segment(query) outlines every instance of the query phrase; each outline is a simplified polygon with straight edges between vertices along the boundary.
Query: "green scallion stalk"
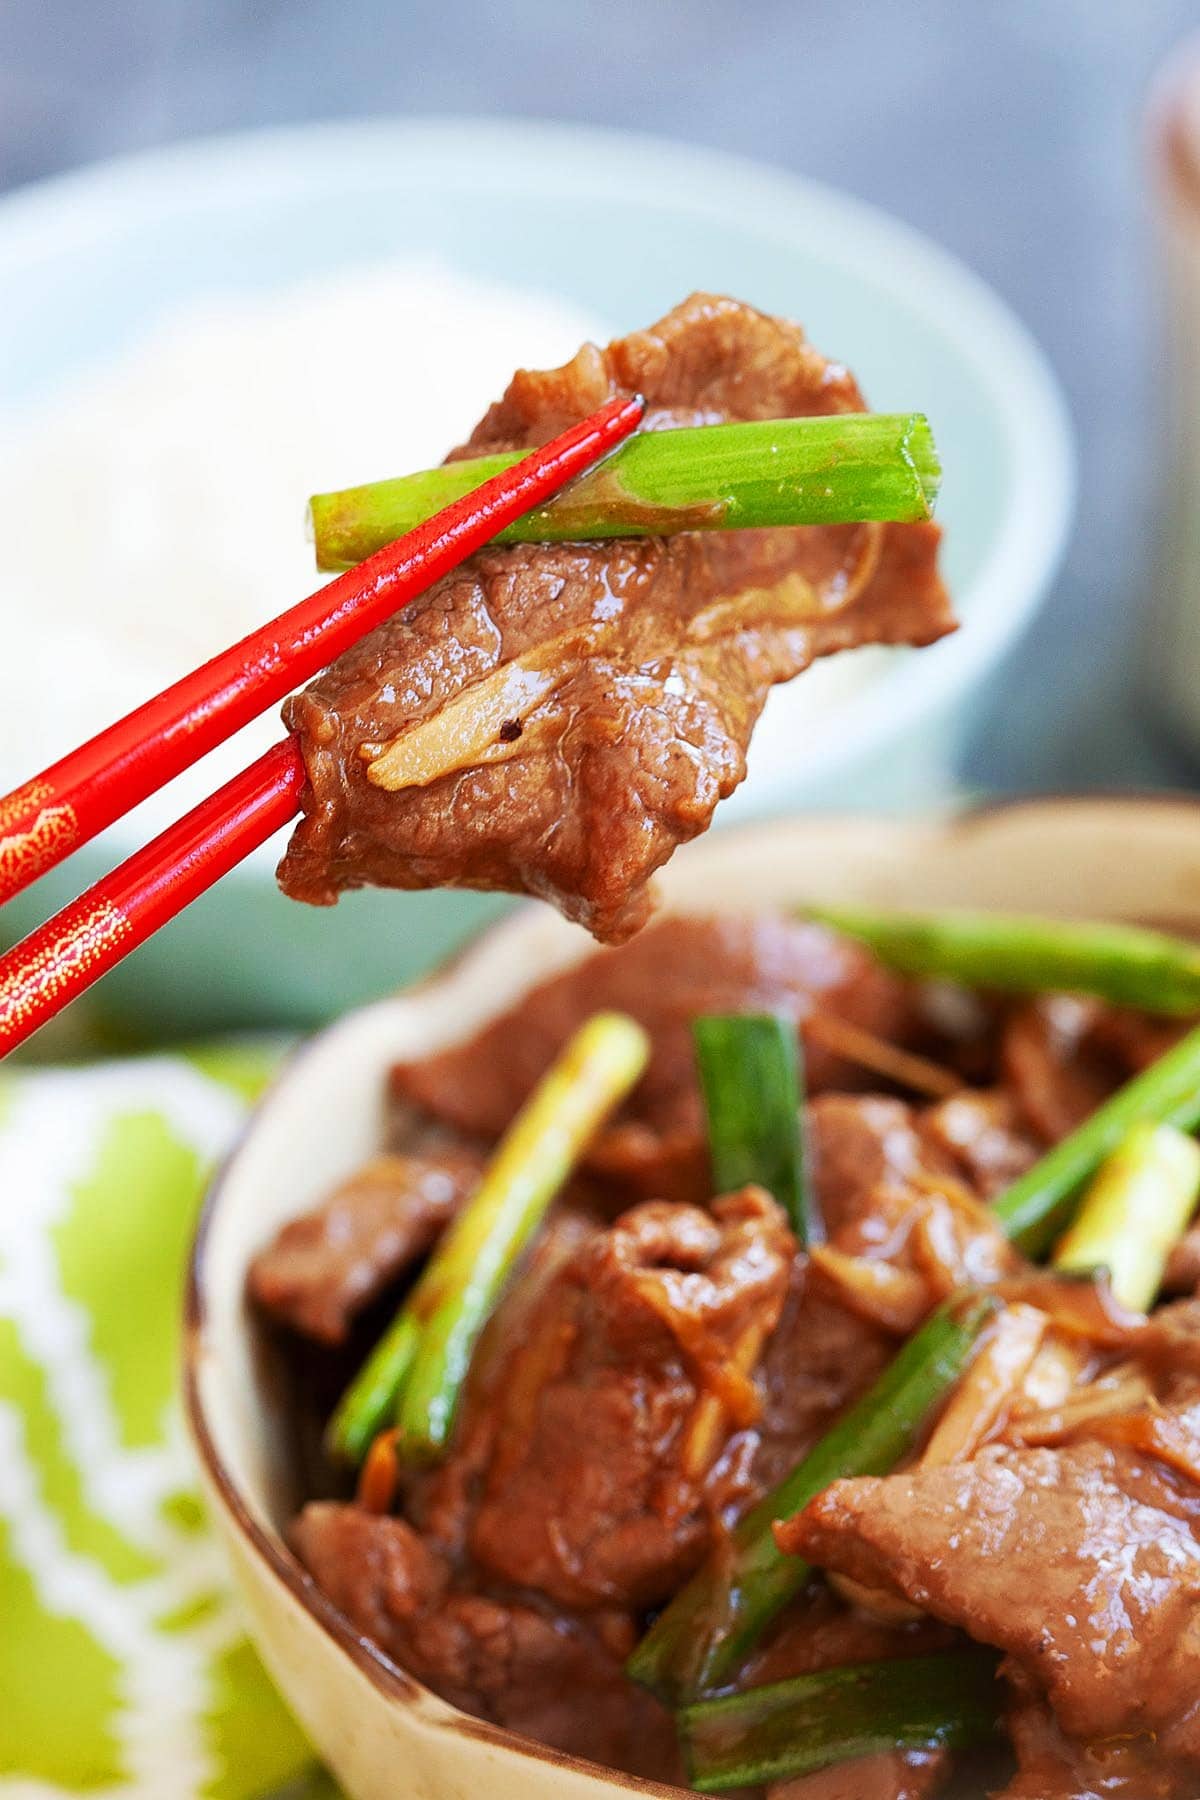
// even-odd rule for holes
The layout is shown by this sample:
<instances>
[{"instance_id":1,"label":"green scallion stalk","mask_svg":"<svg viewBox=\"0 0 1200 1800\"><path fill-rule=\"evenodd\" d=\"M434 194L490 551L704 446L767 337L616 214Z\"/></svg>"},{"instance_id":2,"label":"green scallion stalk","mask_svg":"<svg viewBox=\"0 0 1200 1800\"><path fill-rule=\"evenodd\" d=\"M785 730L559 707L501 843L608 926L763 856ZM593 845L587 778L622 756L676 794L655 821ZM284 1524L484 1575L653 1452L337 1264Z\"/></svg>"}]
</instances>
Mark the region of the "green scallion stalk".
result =
<instances>
[{"instance_id":1,"label":"green scallion stalk","mask_svg":"<svg viewBox=\"0 0 1200 1800\"><path fill-rule=\"evenodd\" d=\"M948 1302L906 1343L870 1391L848 1410L780 1485L755 1506L663 1612L631 1656L627 1672L672 1706L691 1701L732 1679L761 1632L810 1577L808 1564L777 1549L772 1529L775 1520L792 1516L839 1477L887 1473L913 1447L967 1364L980 1333L999 1305L992 1296L981 1295Z\"/></svg>"},{"instance_id":2,"label":"green scallion stalk","mask_svg":"<svg viewBox=\"0 0 1200 1800\"><path fill-rule=\"evenodd\" d=\"M501 542L549 542L667 534L681 531L873 521L916 521L931 517L940 479L940 466L927 418L914 413L893 415L854 414L715 425L638 433L553 499L498 535ZM331 571L352 566L486 480L514 465L524 451L458 461L410 475L311 497L310 514L319 568Z\"/></svg>"},{"instance_id":3,"label":"green scallion stalk","mask_svg":"<svg viewBox=\"0 0 1200 1800\"><path fill-rule=\"evenodd\" d=\"M621 1014L597 1014L574 1035L509 1127L470 1202L445 1234L430 1263L339 1404L327 1428L326 1443L332 1457L359 1466L377 1433L400 1417L402 1454L414 1457L436 1456L447 1440L471 1352L511 1270L590 1137L642 1074L649 1045L643 1029Z\"/></svg>"},{"instance_id":4,"label":"green scallion stalk","mask_svg":"<svg viewBox=\"0 0 1200 1800\"><path fill-rule=\"evenodd\" d=\"M1133 1127L1098 1170L1071 1225L1055 1249L1052 1262L1059 1271L1085 1273L1106 1270L1114 1297L1126 1308L1147 1311L1158 1293L1171 1249L1184 1234L1200 1197L1200 1143L1171 1126L1141 1122Z\"/></svg>"},{"instance_id":5,"label":"green scallion stalk","mask_svg":"<svg viewBox=\"0 0 1200 1800\"><path fill-rule=\"evenodd\" d=\"M418 1339L417 1320L405 1310L400 1312L376 1345L368 1359L340 1401L327 1426L325 1437L327 1453L335 1460L357 1467L362 1463L376 1435L392 1423L397 1397L414 1361Z\"/></svg>"},{"instance_id":6,"label":"green scallion stalk","mask_svg":"<svg viewBox=\"0 0 1200 1800\"><path fill-rule=\"evenodd\" d=\"M1096 995L1113 1003L1173 1016L1200 1011L1200 946L1163 933L1120 924L1073 923L1054 919L968 911L951 911L929 914L882 911L839 904L806 907L807 915L865 943L885 964L911 976L947 979L970 986L1025 992L1057 991Z\"/></svg>"},{"instance_id":7,"label":"green scallion stalk","mask_svg":"<svg viewBox=\"0 0 1200 1800\"><path fill-rule=\"evenodd\" d=\"M733 1192L751 1182L763 1187L784 1207L801 1244L814 1241L813 1199L805 1175L801 1120L803 1096L796 1028L775 1015L724 1015L697 1017L692 1028L706 1114L715 1193Z\"/></svg>"},{"instance_id":8,"label":"green scallion stalk","mask_svg":"<svg viewBox=\"0 0 1200 1800\"><path fill-rule=\"evenodd\" d=\"M641 1076L650 1050L646 1033L631 1019L613 1012L595 1015L576 1032L507 1130L471 1199L449 1227L405 1307L418 1324L418 1345L398 1398L399 1455L410 1462L435 1460L446 1448L473 1350L515 1263L591 1137Z\"/></svg>"},{"instance_id":9,"label":"green scallion stalk","mask_svg":"<svg viewBox=\"0 0 1200 1800\"><path fill-rule=\"evenodd\" d=\"M1006 1234L1029 1256L1044 1254L1070 1220L1079 1191L1135 1125L1142 1122L1169 1124L1186 1133L1200 1127L1200 1026L1119 1090L1004 1192L995 1203L994 1211Z\"/></svg>"},{"instance_id":10,"label":"green scallion stalk","mask_svg":"<svg viewBox=\"0 0 1200 1800\"><path fill-rule=\"evenodd\" d=\"M990 1741L997 1733L1002 1696L997 1684L995 1653L970 1649L840 1667L688 1706L678 1714L678 1727L691 1787L709 1794L796 1777L835 1763L898 1749L966 1748Z\"/></svg>"}]
</instances>

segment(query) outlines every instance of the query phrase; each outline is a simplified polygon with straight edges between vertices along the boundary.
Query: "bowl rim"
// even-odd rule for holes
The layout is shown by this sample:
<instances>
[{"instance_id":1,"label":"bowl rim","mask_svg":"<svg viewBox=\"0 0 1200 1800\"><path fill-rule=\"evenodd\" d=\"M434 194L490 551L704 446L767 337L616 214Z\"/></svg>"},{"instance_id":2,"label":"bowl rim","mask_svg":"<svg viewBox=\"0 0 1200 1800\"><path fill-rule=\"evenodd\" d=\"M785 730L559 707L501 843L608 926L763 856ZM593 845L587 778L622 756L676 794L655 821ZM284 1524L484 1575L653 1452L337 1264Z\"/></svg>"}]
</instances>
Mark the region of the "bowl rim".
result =
<instances>
[{"instance_id":1,"label":"bowl rim","mask_svg":"<svg viewBox=\"0 0 1200 1800\"><path fill-rule=\"evenodd\" d=\"M732 217L784 251L820 239L826 261L853 279L873 280L886 267L889 289L943 337L972 371L996 419L1011 470L1012 493L972 582L961 591L970 626L913 657L898 659L886 673L838 703L836 732L815 733L806 748L805 781L810 786L873 754L976 681L1014 643L1043 598L1061 560L1073 515L1076 483L1073 438L1064 394L1040 347L1006 301L958 257L907 223L842 190L756 158L647 133L557 120L437 114L413 118L331 120L194 137L42 178L0 198L0 283L63 249L81 250L112 231L181 204L221 211L281 196L389 185L396 162L430 157L443 183L507 192L516 168L545 187L596 196L619 193L632 183L678 213L726 222ZM761 813L786 800L787 774L758 769L751 806Z\"/></svg>"},{"instance_id":2,"label":"bowl rim","mask_svg":"<svg viewBox=\"0 0 1200 1800\"><path fill-rule=\"evenodd\" d=\"M281 1539L264 1530L248 1508L222 1460L206 1418L199 1371L208 1316L205 1289L205 1257L209 1231L226 1186L263 1103L279 1081L351 1021L399 996L386 996L381 1000L353 1008L315 1033L287 1056L263 1097L255 1104L210 1180L196 1225L186 1271L181 1352L183 1404L189 1431L205 1475L245 1542L291 1596L386 1698L395 1701L431 1700L437 1705L436 1727L454 1734L478 1738L511 1752L656 1800L679 1800L688 1790L611 1769L558 1750L502 1726L476 1719L445 1701L368 1640L358 1635ZM932 826L950 835L970 832L1020 814L1052 813L1063 808L1102 814L1108 808L1177 814L1192 827L1200 823L1200 796L1183 792L1153 790L1065 792L997 799L900 820L886 814L890 822L919 832ZM490 940L501 941L542 909L529 901L517 911L478 932L439 967L400 992L407 999L437 985ZM869 823L871 813L814 815L813 824L828 827L841 817ZM731 837L761 838L772 826L759 822L736 828Z\"/></svg>"}]
</instances>

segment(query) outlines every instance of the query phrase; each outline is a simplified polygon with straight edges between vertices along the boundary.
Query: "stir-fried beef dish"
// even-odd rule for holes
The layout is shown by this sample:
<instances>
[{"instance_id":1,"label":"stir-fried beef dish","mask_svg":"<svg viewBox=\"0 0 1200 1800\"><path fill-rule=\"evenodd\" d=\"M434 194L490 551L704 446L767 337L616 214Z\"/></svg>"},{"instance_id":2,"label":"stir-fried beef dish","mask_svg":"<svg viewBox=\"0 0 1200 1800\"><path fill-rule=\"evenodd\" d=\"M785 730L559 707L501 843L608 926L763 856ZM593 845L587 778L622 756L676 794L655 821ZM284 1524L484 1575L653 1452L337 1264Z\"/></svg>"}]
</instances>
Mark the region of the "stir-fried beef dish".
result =
<instances>
[{"instance_id":1,"label":"stir-fried beef dish","mask_svg":"<svg viewBox=\"0 0 1200 1800\"><path fill-rule=\"evenodd\" d=\"M953 628L953 615L937 569L937 526L865 522L575 543L489 545L354 647L284 710L308 766L304 810L278 874L288 895L322 905L363 884L405 889L451 886L532 894L550 901L606 942L628 939L650 914L649 880L679 845L706 830L716 805L742 782L751 734L772 685L791 680L816 658L865 644L928 645ZM588 343L560 370L519 372L457 456L535 448L615 394L643 394L648 429L858 412L865 404L852 375L814 350L799 327L728 299L696 294L653 326L600 348Z\"/></svg>"},{"instance_id":2,"label":"stir-fried beef dish","mask_svg":"<svg viewBox=\"0 0 1200 1800\"><path fill-rule=\"evenodd\" d=\"M1180 1800L1200 1792L1200 1312L1188 1229L1200 1189L1200 1036L1175 993L1159 1008L1153 969L1124 1005L1082 925L1066 935L1076 992L1014 991L1012 946L994 985L964 985L947 964L905 973L880 944L809 919L717 915L660 918L631 943L589 954L466 1040L391 1071L390 1136L375 1159L259 1251L248 1284L266 1343L294 1393L298 1495L289 1542L354 1633L459 1709L565 1752L680 1787L789 1800L914 1800L940 1792ZM747 330L743 313L706 302L556 378L524 377L484 425L489 441L552 428L581 380L645 380L664 405L732 405L712 368L711 333ZM762 321L773 384L813 353Z\"/></svg>"}]
</instances>

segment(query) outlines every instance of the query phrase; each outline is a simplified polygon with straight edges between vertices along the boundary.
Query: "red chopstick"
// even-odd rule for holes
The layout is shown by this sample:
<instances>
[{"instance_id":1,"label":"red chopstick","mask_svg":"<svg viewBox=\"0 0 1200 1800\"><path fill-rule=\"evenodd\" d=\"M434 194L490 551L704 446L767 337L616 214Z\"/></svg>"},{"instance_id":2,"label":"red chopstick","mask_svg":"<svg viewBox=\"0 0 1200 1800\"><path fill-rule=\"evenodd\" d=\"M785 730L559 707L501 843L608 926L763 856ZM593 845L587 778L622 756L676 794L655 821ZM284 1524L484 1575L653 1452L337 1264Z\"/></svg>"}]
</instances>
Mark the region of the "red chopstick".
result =
<instances>
[{"instance_id":1,"label":"red chopstick","mask_svg":"<svg viewBox=\"0 0 1200 1800\"><path fill-rule=\"evenodd\" d=\"M38 799L39 817L61 806L72 815L62 828L68 844L53 843L36 869L21 873L0 894L16 890L198 757L470 554L512 520L534 507L634 429L645 407L637 397L612 403L431 519L137 712L47 772L43 783L73 765L75 782L88 758L109 798L99 807L77 789L71 801ZM0 1058L14 1049L296 815L306 776L298 744L286 738L0 958ZM0 805L0 868L22 841ZM230 659L256 648L261 660L238 675ZM215 671L207 705L216 707L217 726L210 725L200 678ZM140 752L131 734L134 720L151 729ZM154 714L168 702L166 721L155 728Z\"/></svg>"},{"instance_id":2,"label":"red chopstick","mask_svg":"<svg viewBox=\"0 0 1200 1800\"><path fill-rule=\"evenodd\" d=\"M8 1054L295 815L306 775L298 744L288 737L0 958L0 1057Z\"/></svg>"},{"instance_id":3,"label":"red chopstick","mask_svg":"<svg viewBox=\"0 0 1200 1800\"><path fill-rule=\"evenodd\" d=\"M636 397L613 399L589 417L229 648L0 800L0 901L11 897L312 675L519 517L532 510L630 433L643 417L644 401Z\"/></svg>"}]
</instances>

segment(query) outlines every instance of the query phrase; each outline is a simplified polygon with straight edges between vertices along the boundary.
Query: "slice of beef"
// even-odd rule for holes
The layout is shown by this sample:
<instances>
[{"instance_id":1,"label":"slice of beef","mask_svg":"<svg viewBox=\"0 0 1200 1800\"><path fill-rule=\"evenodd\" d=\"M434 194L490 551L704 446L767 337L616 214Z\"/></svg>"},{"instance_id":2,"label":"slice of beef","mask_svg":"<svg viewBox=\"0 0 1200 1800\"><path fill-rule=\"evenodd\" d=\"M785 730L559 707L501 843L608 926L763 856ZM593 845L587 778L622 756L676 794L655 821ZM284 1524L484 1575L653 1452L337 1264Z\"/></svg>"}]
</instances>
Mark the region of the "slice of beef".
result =
<instances>
[{"instance_id":1,"label":"slice of beef","mask_svg":"<svg viewBox=\"0 0 1200 1800\"><path fill-rule=\"evenodd\" d=\"M497 1599L476 1591L453 1594L421 1622L413 1639L409 1666L430 1686L461 1708L549 1746L645 1778L667 1782L682 1778L677 1741L672 1718L654 1699L627 1679L623 1665L638 1639L633 1622L614 1614L590 1619L511 1599Z\"/></svg>"},{"instance_id":2,"label":"slice of beef","mask_svg":"<svg viewBox=\"0 0 1200 1800\"><path fill-rule=\"evenodd\" d=\"M762 1411L756 1423L726 1446L727 1482L733 1507L739 1513L780 1482L812 1447L836 1417L865 1392L896 1352L895 1336L846 1307L802 1258L794 1264L782 1318L768 1345L761 1366Z\"/></svg>"},{"instance_id":3,"label":"slice of beef","mask_svg":"<svg viewBox=\"0 0 1200 1800\"><path fill-rule=\"evenodd\" d=\"M319 1587L357 1630L397 1663L405 1664L415 1623L443 1600L449 1585L449 1567L407 1523L340 1502L322 1501L308 1503L293 1523L289 1534L292 1547Z\"/></svg>"},{"instance_id":4,"label":"slice of beef","mask_svg":"<svg viewBox=\"0 0 1200 1800\"><path fill-rule=\"evenodd\" d=\"M913 1109L904 1102L887 1096L828 1093L812 1099L805 1110L805 1136L809 1171L826 1231L833 1237L845 1226L857 1222L880 1185L900 1185L928 1167L932 1157L920 1134Z\"/></svg>"},{"instance_id":5,"label":"slice of beef","mask_svg":"<svg viewBox=\"0 0 1200 1800\"><path fill-rule=\"evenodd\" d=\"M652 1048L649 1067L631 1097L587 1152L586 1165L624 1193L705 1202L711 1196L711 1179L691 1032L693 1018L704 1013L773 1012L799 1024L815 1009L885 1038L902 1042L915 1027L912 986L884 969L860 946L816 925L769 915L664 917L626 946L591 956L536 988L512 1009L461 1045L394 1070L394 1084L403 1098L470 1135L498 1137L573 1031L590 1013L609 1008L634 1016L649 1032ZM804 1045L808 1090L863 1086L862 1072L815 1044Z\"/></svg>"},{"instance_id":6,"label":"slice of beef","mask_svg":"<svg viewBox=\"0 0 1200 1800\"><path fill-rule=\"evenodd\" d=\"M1195 1800L1197 1778L1195 1764L1165 1757L1153 1738L1145 1736L1117 1736L1085 1744L1066 1738L1045 1703L1019 1694L1017 1702L1004 1721L1017 1758L1018 1772L995 1800Z\"/></svg>"},{"instance_id":7,"label":"slice of beef","mask_svg":"<svg viewBox=\"0 0 1200 1800\"><path fill-rule=\"evenodd\" d=\"M711 1514L705 1500L705 1480L731 1429L705 1400L715 1392L722 1409L739 1403L724 1390L747 1333L765 1340L778 1318L795 1246L780 1208L758 1189L717 1201L711 1214L671 1203L643 1203L581 1247L553 1280L491 1401L494 1437L468 1542L475 1563L488 1579L535 1590L566 1606L640 1608L661 1604L698 1563L711 1540ZM693 1458L693 1431L712 1441Z\"/></svg>"},{"instance_id":8,"label":"slice of beef","mask_svg":"<svg viewBox=\"0 0 1200 1800\"><path fill-rule=\"evenodd\" d=\"M853 1287L833 1278L821 1249L795 1263L783 1316L768 1345L761 1367L762 1411L755 1425L727 1448L731 1497L739 1511L784 1478L842 1412L866 1392L898 1351L900 1339L951 1292L965 1285L989 1285L1019 1268L1019 1260L996 1227L976 1203L922 1187L884 1184L860 1195L854 1211L843 1214L827 1248L866 1263L883 1263L906 1275L916 1289L914 1310L901 1321L865 1304Z\"/></svg>"},{"instance_id":9,"label":"slice of beef","mask_svg":"<svg viewBox=\"0 0 1200 1800\"><path fill-rule=\"evenodd\" d=\"M1002 1034L1001 1059L1007 1085L1026 1126L1046 1143L1056 1142L1080 1125L1116 1088L1156 1060L1177 1042L1188 1026L1077 996L1045 994L1018 1005L1010 1014Z\"/></svg>"},{"instance_id":10,"label":"slice of beef","mask_svg":"<svg viewBox=\"0 0 1200 1800\"><path fill-rule=\"evenodd\" d=\"M1057 1450L987 1447L970 1463L835 1483L798 1516L776 1528L782 1548L871 1586L897 1592L919 1608L1006 1652L1029 1691L1046 1694L1064 1733L1083 1740L1155 1733L1162 1756L1200 1760L1200 1543L1200 1490L1155 1460L1125 1445L1083 1441Z\"/></svg>"},{"instance_id":11,"label":"slice of beef","mask_svg":"<svg viewBox=\"0 0 1200 1800\"><path fill-rule=\"evenodd\" d=\"M1113 1058L1096 1052L1090 1042L1090 1030L1100 1011L1099 1004L1062 995L1043 995L1015 1008L1006 1024L1002 1042L1002 1060L1006 1081L1027 1124L1046 1143L1054 1143L1071 1132L1108 1097L1121 1078Z\"/></svg>"},{"instance_id":12,"label":"slice of beef","mask_svg":"<svg viewBox=\"0 0 1200 1800\"><path fill-rule=\"evenodd\" d=\"M817 657L866 643L929 644L953 627L953 617L936 566L938 531L933 525L852 525L548 545L489 546L369 635L284 709L285 722L300 738L308 773L303 816L279 869L280 885L295 898L330 905L343 890L369 884L411 889L452 885L537 894L609 942L630 937L650 914L649 880L677 846L706 829L716 804L743 780L750 737L771 685L790 680ZM645 394L650 427L858 411L864 402L851 376L813 351L799 328L729 300L697 294L652 327L601 349L588 345L563 370L519 373L464 447L472 454L538 445L619 391Z\"/></svg>"},{"instance_id":13,"label":"slice of beef","mask_svg":"<svg viewBox=\"0 0 1200 1800\"><path fill-rule=\"evenodd\" d=\"M497 1434L503 1394L511 1373L534 1335L549 1293L563 1268L600 1230L595 1219L561 1203L550 1215L505 1290L476 1347L468 1373L463 1400L449 1452L439 1464L406 1472L404 1483L404 1510L429 1544L459 1567L466 1561L468 1537Z\"/></svg>"},{"instance_id":14,"label":"slice of beef","mask_svg":"<svg viewBox=\"0 0 1200 1800\"><path fill-rule=\"evenodd\" d=\"M763 1410L753 1426L732 1440L725 1450L729 1503L736 1513L779 1483L839 1415L871 1386L897 1351L899 1339L950 1291L964 1284L990 1284L1021 1266L987 1211L939 1168L939 1153L926 1140L920 1115L902 1101L882 1096L829 1093L811 1100L806 1110L806 1134L815 1189L827 1228L827 1249L857 1261L886 1264L909 1277L916 1290L916 1312L901 1323L863 1306L850 1288L832 1278L822 1249L795 1260L782 1317L766 1348L760 1370Z\"/></svg>"},{"instance_id":15,"label":"slice of beef","mask_svg":"<svg viewBox=\"0 0 1200 1800\"><path fill-rule=\"evenodd\" d=\"M935 1748L921 1751L889 1751L832 1765L809 1775L772 1784L767 1790L768 1800L929 1800L943 1785L950 1769L950 1758L945 1750Z\"/></svg>"},{"instance_id":16,"label":"slice of beef","mask_svg":"<svg viewBox=\"0 0 1200 1800\"><path fill-rule=\"evenodd\" d=\"M1015 1272L1019 1264L990 1213L960 1174L967 1154L960 1145L957 1160L952 1154L946 1118L955 1100L920 1114L901 1101L882 1096L831 1094L817 1097L806 1107L805 1124L810 1167L830 1245L849 1257L885 1260L920 1274L930 1287L930 1305L961 1285L985 1286ZM966 1122L975 1096L963 1095L964 1116L954 1122L963 1140L973 1144L978 1166L985 1166L991 1153L979 1141L993 1126L984 1112L974 1139Z\"/></svg>"},{"instance_id":17,"label":"slice of beef","mask_svg":"<svg viewBox=\"0 0 1200 1800\"><path fill-rule=\"evenodd\" d=\"M980 1197L991 1200L1030 1168L1044 1152L1044 1143L1029 1129L1012 1094L1003 1088L977 1090L967 1089L923 1111L919 1126L929 1154L955 1168Z\"/></svg>"},{"instance_id":18,"label":"slice of beef","mask_svg":"<svg viewBox=\"0 0 1200 1800\"><path fill-rule=\"evenodd\" d=\"M1166 1018L1116 1006L1102 1008L1090 1031L1096 1048L1113 1056L1128 1075L1135 1074L1160 1058L1196 1025L1196 1019Z\"/></svg>"},{"instance_id":19,"label":"slice of beef","mask_svg":"<svg viewBox=\"0 0 1200 1800\"><path fill-rule=\"evenodd\" d=\"M306 1507L292 1529L293 1546L319 1587L359 1633L452 1704L553 1747L649 1778L670 1780L678 1773L674 1734L668 1716L624 1675L623 1662L636 1639L632 1621L611 1614L586 1621L553 1613L528 1600L502 1599L454 1588L448 1567L403 1520L369 1514L353 1506L319 1502Z\"/></svg>"},{"instance_id":20,"label":"slice of beef","mask_svg":"<svg viewBox=\"0 0 1200 1800\"><path fill-rule=\"evenodd\" d=\"M446 1150L435 1156L381 1154L339 1186L324 1204L286 1224L252 1262L248 1280L250 1297L270 1317L329 1346L345 1342L355 1316L432 1247L444 1226L477 1184L482 1164L479 1156L466 1149Z\"/></svg>"},{"instance_id":21,"label":"slice of beef","mask_svg":"<svg viewBox=\"0 0 1200 1800\"><path fill-rule=\"evenodd\" d=\"M951 1628L927 1617L910 1623L888 1623L841 1599L824 1579L815 1579L770 1626L738 1675L738 1688L753 1688L846 1665L889 1660L933 1653L963 1641Z\"/></svg>"}]
</instances>

